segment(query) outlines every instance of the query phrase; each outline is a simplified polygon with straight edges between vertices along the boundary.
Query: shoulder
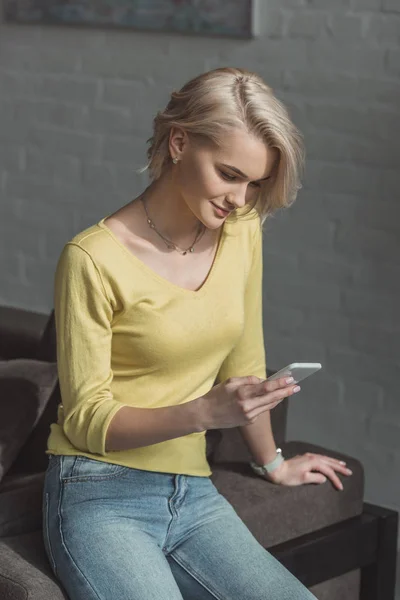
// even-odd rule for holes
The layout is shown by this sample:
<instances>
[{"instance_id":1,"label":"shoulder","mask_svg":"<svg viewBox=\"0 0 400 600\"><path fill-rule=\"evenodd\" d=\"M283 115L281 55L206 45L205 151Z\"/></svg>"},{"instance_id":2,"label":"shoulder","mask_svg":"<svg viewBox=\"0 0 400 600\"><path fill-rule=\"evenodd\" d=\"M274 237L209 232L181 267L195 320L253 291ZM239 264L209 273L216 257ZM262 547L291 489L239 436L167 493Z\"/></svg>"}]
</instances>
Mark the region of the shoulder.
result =
<instances>
[{"instance_id":1,"label":"shoulder","mask_svg":"<svg viewBox=\"0 0 400 600\"><path fill-rule=\"evenodd\" d=\"M76 264L80 263L91 262L95 265L102 264L104 260L109 255L113 247L110 243L110 238L107 232L101 225L101 221L79 232L64 245L61 254L62 257L68 257L68 259Z\"/></svg>"}]
</instances>

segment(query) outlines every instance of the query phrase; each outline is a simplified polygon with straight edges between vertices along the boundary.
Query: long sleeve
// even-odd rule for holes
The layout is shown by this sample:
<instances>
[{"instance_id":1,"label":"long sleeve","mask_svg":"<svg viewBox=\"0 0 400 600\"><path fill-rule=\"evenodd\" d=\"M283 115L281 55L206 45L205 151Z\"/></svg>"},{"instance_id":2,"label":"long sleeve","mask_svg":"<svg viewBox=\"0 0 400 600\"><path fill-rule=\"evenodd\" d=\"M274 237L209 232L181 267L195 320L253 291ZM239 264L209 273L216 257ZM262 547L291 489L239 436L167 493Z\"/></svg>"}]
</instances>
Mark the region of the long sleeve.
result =
<instances>
[{"instance_id":1,"label":"long sleeve","mask_svg":"<svg viewBox=\"0 0 400 600\"><path fill-rule=\"evenodd\" d=\"M108 426L115 413L124 405L113 398L110 386L113 376L111 368L111 334L112 306L107 298L100 274L89 253L77 244L69 243L64 247L58 262L55 275L54 300L57 340L57 358L62 404L59 410L59 421L65 434L74 447L85 452L105 455L105 439Z\"/></svg>"},{"instance_id":2,"label":"long sleeve","mask_svg":"<svg viewBox=\"0 0 400 600\"><path fill-rule=\"evenodd\" d=\"M253 250L251 263L246 283L244 304L245 318L243 334L223 363L218 374L217 381L222 382L228 378L254 375L263 379L266 379L266 363L263 330L262 297L263 258L262 249L262 234L261 221L257 219L253 240Z\"/></svg>"}]
</instances>

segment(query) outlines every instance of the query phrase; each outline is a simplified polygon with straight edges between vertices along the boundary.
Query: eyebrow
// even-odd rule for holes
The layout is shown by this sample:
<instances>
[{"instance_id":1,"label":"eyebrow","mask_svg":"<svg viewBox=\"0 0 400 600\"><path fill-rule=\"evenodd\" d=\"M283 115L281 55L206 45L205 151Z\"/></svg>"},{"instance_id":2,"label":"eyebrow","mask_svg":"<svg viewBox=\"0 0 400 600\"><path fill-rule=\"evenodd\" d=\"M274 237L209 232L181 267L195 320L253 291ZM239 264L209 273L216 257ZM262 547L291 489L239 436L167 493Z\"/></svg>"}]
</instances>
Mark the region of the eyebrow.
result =
<instances>
[{"instance_id":1,"label":"eyebrow","mask_svg":"<svg viewBox=\"0 0 400 600\"><path fill-rule=\"evenodd\" d=\"M223 166L232 170L244 178L248 179L248 176L242 172L242 171L235 167L231 165L229 165L222 163L221 167L222 166ZM262 181L266 180L270 178L270 175L268 176L255 181Z\"/></svg>"}]
</instances>

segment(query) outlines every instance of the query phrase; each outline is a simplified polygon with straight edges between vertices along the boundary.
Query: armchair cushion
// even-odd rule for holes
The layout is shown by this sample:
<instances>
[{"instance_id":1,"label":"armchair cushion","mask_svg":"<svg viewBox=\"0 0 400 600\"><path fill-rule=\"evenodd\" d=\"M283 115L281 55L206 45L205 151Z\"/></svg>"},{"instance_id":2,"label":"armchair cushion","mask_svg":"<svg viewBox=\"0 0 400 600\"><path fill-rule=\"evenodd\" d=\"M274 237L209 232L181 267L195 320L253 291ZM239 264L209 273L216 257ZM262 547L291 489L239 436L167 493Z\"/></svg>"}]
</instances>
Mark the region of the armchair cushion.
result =
<instances>
[{"instance_id":1,"label":"armchair cushion","mask_svg":"<svg viewBox=\"0 0 400 600\"><path fill-rule=\"evenodd\" d=\"M14 359L6 361L0 361L0 482L16 458L19 452L38 422L58 381L57 367L56 363L51 363L30 359Z\"/></svg>"},{"instance_id":2,"label":"armchair cushion","mask_svg":"<svg viewBox=\"0 0 400 600\"><path fill-rule=\"evenodd\" d=\"M42 529L42 503L44 479L45 473L38 473L38 474L23 476L14 476L6 475L0 485L0 538L22 534Z\"/></svg>"},{"instance_id":3,"label":"armchair cushion","mask_svg":"<svg viewBox=\"0 0 400 600\"><path fill-rule=\"evenodd\" d=\"M14 600L55 600L67 600L67 596L56 581L45 553L42 535L42 531L38 531L19 536L4 538L0 540L0 587L2 594L2 598L8 598Z\"/></svg>"},{"instance_id":4,"label":"armchair cushion","mask_svg":"<svg viewBox=\"0 0 400 600\"><path fill-rule=\"evenodd\" d=\"M308 443L300 442L289 442L282 445L283 453L286 459L307 452L319 453L345 460L354 474L349 477L338 476L342 479L344 491L338 491L329 480L322 484L310 484L290 487L273 484L253 473L248 463L242 461L220 462L213 465L212 481L222 495L226 497L241 518L253 534L264 547L270 547L361 514L363 509L364 479L363 468L359 460Z\"/></svg>"}]
</instances>

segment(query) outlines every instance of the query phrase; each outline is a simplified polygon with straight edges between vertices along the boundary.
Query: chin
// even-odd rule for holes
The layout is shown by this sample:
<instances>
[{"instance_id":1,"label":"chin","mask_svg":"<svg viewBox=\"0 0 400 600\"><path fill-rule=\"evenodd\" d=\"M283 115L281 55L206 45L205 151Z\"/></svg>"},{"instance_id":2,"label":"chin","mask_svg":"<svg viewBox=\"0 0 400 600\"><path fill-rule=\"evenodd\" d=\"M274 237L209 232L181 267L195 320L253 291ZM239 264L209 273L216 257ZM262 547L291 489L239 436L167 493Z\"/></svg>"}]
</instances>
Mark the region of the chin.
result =
<instances>
[{"instance_id":1,"label":"chin","mask_svg":"<svg viewBox=\"0 0 400 600\"><path fill-rule=\"evenodd\" d=\"M207 229L212 230L217 230L221 228L226 220L227 219L217 219L210 218L206 219L201 219L201 220Z\"/></svg>"},{"instance_id":2,"label":"chin","mask_svg":"<svg viewBox=\"0 0 400 600\"><path fill-rule=\"evenodd\" d=\"M221 228L227 219L232 213L230 213L224 217L217 214L214 208L211 203L214 200L203 200L196 206L197 210L192 210L199 222L200 222L209 230L217 230Z\"/></svg>"}]
</instances>

